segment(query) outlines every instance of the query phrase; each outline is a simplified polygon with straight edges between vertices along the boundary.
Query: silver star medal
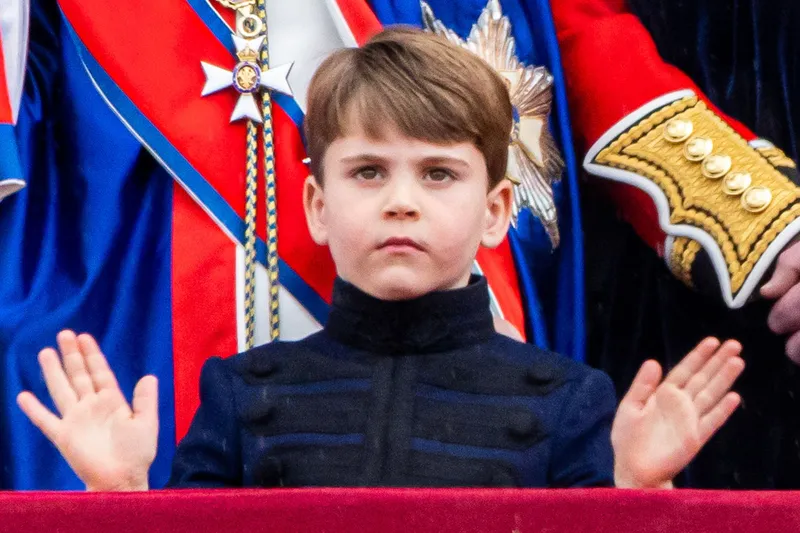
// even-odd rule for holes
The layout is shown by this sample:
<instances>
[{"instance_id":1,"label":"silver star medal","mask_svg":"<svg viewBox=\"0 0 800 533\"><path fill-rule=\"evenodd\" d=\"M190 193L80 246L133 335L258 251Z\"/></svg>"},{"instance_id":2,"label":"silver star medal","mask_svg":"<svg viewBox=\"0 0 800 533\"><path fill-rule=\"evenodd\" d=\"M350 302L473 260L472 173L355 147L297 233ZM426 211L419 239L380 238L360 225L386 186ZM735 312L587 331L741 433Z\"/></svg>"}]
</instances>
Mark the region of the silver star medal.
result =
<instances>
[{"instance_id":1,"label":"silver star medal","mask_svg":"<svg viewBox=\"0 0 800 533\"><path fill-rule=\"evenodd\" d=\"M548 126L552 97L553 78L545 67L524 66L517 58L515 40L511 34L510 20L502 14L498 0L490 0L465 41L435 17L427 2L421 2L424 25L427 30L445 37L452 43L471 51L489 63L507 82L514 113L514 121L510 137L506 177L515 184L512 217L512 223L515 227L521 209L529 208L545 227L553 247L558 247L560 241L557 213L551 184L558 181L565 166Z\"/></svg>"},{"instance_id":2,"label":"silver star medal","mask_svg":"<svg viewBox=\"0 0 800 533\"><path fill-rule=\"evenodd\" d=\"M263 89L274 90L292 96L292 92L288 82L288 76L291 69L292 63L282 65L262 71L258 64L258 55L265 38L263 35L253 39L246 39L232 34L239 62L232 71L215 66L205 62L201 62L206 78L206 82L200 95L206 96L232 86L241 94L230 118L230 122L245 118L261 123L263 119L254 95Z\"/></svg>"}]
</instances>

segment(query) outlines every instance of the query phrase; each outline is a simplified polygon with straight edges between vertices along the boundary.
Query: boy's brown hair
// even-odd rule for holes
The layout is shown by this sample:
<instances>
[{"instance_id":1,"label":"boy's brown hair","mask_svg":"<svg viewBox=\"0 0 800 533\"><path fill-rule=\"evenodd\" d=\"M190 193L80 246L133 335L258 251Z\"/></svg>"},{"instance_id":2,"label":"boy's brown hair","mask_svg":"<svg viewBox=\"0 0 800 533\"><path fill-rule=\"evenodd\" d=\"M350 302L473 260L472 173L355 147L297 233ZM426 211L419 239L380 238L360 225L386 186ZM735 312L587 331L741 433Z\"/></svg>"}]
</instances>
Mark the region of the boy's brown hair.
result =
<instances>
[{"instance_id":1,"label":"boy's brown hair","mask_svg":"<svg viewBox=\"0 0 800 533\"><path fill-rule=\"evenodd\" d=\"M507 164L507 149L512 126L512 108L505 82L488 64L468 50L455 46L443 38L409 27L394 27L378 33L363 47L338 50L326 59L315 73L308 90L307 111L304 127L311 170L321 185L323 181L322 159L329 145L337 139L347 134L350 128L359 127L371 138L381 138L387 125L396 127L402 135L436 144L462 142L473 142L486 160L490 190L504 178Z\"/></svg>"}]
</instances>

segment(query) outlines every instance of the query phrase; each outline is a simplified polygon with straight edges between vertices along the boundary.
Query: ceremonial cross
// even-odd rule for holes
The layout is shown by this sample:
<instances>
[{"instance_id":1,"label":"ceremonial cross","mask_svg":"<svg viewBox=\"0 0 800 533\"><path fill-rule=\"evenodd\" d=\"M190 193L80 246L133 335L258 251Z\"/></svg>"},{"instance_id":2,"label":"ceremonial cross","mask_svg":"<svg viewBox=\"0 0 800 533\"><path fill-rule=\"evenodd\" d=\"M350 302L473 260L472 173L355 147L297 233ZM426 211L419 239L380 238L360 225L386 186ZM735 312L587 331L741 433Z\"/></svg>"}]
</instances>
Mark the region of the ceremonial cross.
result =
<instances>
[{"instance_id":1,"label":"ceremonial cross","mask_svg":"<svg viewBox=\"0 0 800 533\"><path fill-rule=\"evenodd\" d=\"M245 118L261 123L262 115L254 95L262 89L271 89L291 96L292 92L287 79L293 63L282 65L262 71L258 64L258 55L265 38L263 35L252 39L246 39L233 34L233 38L239 62L232 71L205 62L201 62L206 78L206 82L200 95L206 96L232 86L241 94L230 118L230 122Z\"/></svg>"}]
</instances>

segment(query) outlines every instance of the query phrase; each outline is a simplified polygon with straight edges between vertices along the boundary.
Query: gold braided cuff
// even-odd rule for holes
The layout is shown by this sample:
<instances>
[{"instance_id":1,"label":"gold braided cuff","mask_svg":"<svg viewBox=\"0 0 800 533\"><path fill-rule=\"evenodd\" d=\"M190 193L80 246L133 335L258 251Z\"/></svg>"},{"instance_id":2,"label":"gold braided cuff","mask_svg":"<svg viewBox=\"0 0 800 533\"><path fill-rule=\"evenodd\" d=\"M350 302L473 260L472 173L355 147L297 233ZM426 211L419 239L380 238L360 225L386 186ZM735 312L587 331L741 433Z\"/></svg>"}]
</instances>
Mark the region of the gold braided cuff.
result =
<instances>
[{"instance_id":1,"label":"gold braided cuff","mask_svg":"<svg viewBox=\"0 0 800 533\"><path fill-rule=\"evenodd\" d=\"M668 95L642 108L618 124L596 143L587 156L585 166L590 173L634 186L651 195L658 210L660 224L671 242L666 259L675 274L689 285L693 284L693 268L700 253L708 254L725 301L730 307L741 307L755 290L764 274L785 245L800 231L800 190L785 170L794 170L794 163L775 147L764 142L756 149L689 91Z\"/></svg>"}]
</instances>

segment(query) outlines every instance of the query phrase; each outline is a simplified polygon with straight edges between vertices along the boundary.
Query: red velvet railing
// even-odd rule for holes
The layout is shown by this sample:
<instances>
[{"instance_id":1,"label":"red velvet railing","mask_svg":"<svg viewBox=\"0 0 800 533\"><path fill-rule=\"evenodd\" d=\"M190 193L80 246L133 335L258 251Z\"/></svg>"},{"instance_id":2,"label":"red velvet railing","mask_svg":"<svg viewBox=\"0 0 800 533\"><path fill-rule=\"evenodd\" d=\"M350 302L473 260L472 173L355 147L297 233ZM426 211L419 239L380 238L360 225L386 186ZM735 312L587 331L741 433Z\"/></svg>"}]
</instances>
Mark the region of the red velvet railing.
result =
<instances>
[{"instance_id":1,"label":"red velvet railing","mask_svg":"<svg viewBox=\"0 0 800 533\"><path fill-rule=\"evenodd\" d=\"M475 532L524 533L538 531L604 531L624 533L647 532L781 532L800 531L800 493L786 492L658 491L646 492L618 490L564 490L560 491L436 489L329 489L277 490L163 491L103 494L39 492L21 493L0 493L0 531L7 533L18 532L174 532L178 531L211 532L295 531L305 533L338 532Z\"/></svg>"}]
</instances>

